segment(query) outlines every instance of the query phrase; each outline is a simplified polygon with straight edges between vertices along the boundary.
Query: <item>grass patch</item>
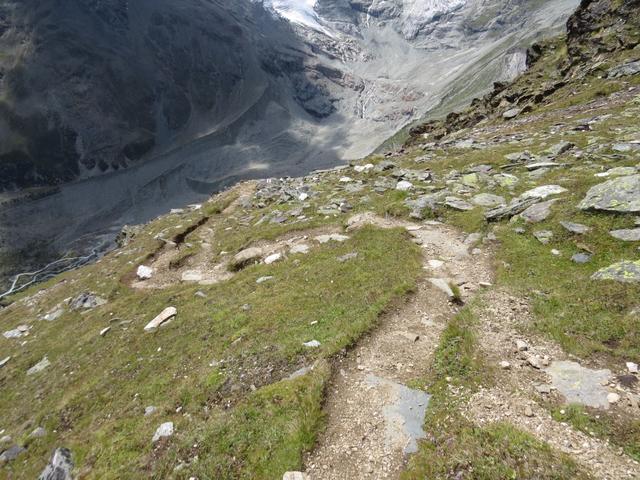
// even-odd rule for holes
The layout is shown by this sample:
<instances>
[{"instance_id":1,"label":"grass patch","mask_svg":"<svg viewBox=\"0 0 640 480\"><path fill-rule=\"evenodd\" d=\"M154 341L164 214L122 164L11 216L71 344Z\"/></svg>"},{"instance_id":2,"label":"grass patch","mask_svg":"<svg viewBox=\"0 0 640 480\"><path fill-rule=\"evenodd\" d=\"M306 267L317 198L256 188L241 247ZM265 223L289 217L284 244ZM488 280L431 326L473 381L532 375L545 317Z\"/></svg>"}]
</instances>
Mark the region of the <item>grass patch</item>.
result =
<instances>
[{"instance_id":1,"label":"grass patch","mask_svg":"<svg viewBox=\"0 0 640 480\"><path fill-rule=\"evenodd\" d=\"M36 426L43 426L50 434L33 442L19 460L3 467L2 473L14 478L35 478L44 467L53 449L61 445L70 448L79 471L86 472L87 478L217 478L275 478L300 466L302 452L313 443L321 417L321 399L327 372L325 366L296 381L281 380L299 368L328 358L355 341L374 326L381 312L394 299L410 291L421 272L420 251L403 229L383 230L368 228L352 233L350 241L324 245L305 256L288 259L277 264L249 266L227 282L209 286L178 284L164 290L136 291L118 281L158 246L153 236L168 229L175 220L163 218L149 225L126 249L107 256L96 264L68 273L17 296L14 305L0 312L0 324L5 331L25 322L33 326L25 344L3 339L3 356L13 357L0 371L2 426L15 439L25 438ZM53 323L35 320L65 300L87 290L108 299L107 305L83 313L67 311ZM169 304L178 308L178 317L154 334L144 334L143 326ZM151 439L156 428L165 421L175 422L175 436L152 446ZM226 217L208 221L223 244L238 232L225 230ZM53 365L39 375L28 376L24 372L46 355ZM274 225L262 225L253 229L253 238L275 235ZM356 260L341 264L336 257L355 251L359 253ZM29 304L18 301L40 289L48 289ZM273 280L257 286L256 278L272 274ZM317 339L322 346L311 350L302 344ZM153 404L158 411L146 418L143 409ZM106 325L112 328L103 338L98 334ZM207 298L194 295L201 290Z\"/></svg>"}]
</instances>

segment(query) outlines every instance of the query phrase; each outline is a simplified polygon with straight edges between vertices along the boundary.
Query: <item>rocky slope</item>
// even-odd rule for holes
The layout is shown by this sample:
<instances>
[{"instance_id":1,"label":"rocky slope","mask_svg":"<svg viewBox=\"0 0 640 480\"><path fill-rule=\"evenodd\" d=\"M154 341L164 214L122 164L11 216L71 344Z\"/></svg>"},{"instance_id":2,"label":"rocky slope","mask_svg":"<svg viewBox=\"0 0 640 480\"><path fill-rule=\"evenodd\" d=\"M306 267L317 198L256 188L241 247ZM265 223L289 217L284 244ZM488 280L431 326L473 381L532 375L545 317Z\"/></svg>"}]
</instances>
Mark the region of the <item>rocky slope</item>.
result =
<instances>
[{"instance_id":1,"label":"rocky slope","mask_svg":"<svg viewBox=\"0 0 640 480\"><path fill-rule=\"evenodd\" d=\"M530 49L528 71L512 83L504 83L464 111L414 129L414 137L401 151L364 158L345 166L300 177L242 182L198 205L164 215L121 236L121 246L93 264L68 272L9 298L0 313L0 473L10 478L193 478L311 479L346 478L634 479L640 476L639 296L640 128L640 53L637 36L638 2L584 1L570 21L568 34Z\"/></svg>"},{"instance_id":2,"label":"rocky slope","mask_svg":"<svg viewBox=\"0 0 640 480\"><path fill-rule=\"evenodd\" d=\"M393 2L331 0L300 2L230 2L189 0L177 7L175 2L73 1L42 0L33 5L8 0L1 2L2 34L0 125L0 265L12 272L28 270L71 250L85 254L109 244L123 224L144 222L172 208L201 201L209 195L243 178L300 174L368 154L386 137L449 95L451 105L461 105L499 78L512 78L523 66L525 45L560 28L576 0L522 1L509 0L442 2L427 1ZM43 254L30 260L33 251Z\"/></svg>"}]
</instances>

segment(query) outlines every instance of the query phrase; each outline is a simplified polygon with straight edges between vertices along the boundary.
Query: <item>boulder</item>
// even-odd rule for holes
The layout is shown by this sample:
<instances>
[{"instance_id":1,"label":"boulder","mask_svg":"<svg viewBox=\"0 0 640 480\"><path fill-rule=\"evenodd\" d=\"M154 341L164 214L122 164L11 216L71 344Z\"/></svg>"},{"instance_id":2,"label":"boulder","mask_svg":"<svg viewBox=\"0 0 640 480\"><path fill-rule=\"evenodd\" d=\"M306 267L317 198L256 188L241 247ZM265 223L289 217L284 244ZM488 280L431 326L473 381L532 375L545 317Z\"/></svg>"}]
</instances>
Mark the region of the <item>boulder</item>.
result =
<instances>
[{"instance_id":1,"label":"boulder","mask_svg":"<svg viewBox=\"0 0 640 480\"><path fill-rule=\"evenodd\" d=\"M635 228L633 229L623 229L610 231L609 234L613 237L620 240L627 241L640 241L640 228Z\"/></svg>"},{"instance_id":2,"label":"boulder","mask_svg":"<svg viewBox=\"0 0 640 480\"><path fill-rule=\"evenodd\" d=\"M568 231L575 234L583 234L587 233L591 230L590 227L577 223L570 222L566 221L561 221L560 224Z\"/></svg>"},{"instance_id":3,"label":"boulder","mask_svg":"<svg viewBox=\"0 0 640 480\"><path fill-rule=\"evenodd\" d=\"M622 261L599 270L592 275L591 279L596 280L611 280L623 283L640 283L640 260L635 261Z\"/></svg>"},{"instance_id":4,"label":"boulder","mask_svg":"<svg viewBox=\"0 0 640 480\"><path fill-rule=\"evenodd\" d=\"M398 182L395 188L400 191L408 191L414 188L412 183L408 181L403 180Z\"/></svg>"},{"instance_id":5,"label":"boulder","mask_svg":"<svg viewBox=\"0 0 640 480\"><path fill-rule=\"evenodd\" d=\"M502 117L506 120L512 119L516 117L521 113L521 109L515 108L513 108L508 110L503 113Z\"/></svg>"},{"instance_id":6,"label":"boulder","mask_svg":"<svg viewBox=\"0 0 640 480\"><path fill-rule=\"evenodd\" d=\"M492 208L503 205L507 205L504 197L487 193L481 193L476 195L472 198L472 202L476 205L489 208Z\"/></svg>"},{"instance_id":7,"label":"boulder","mask_svg":"<svg viewBox=\"0 0 640 480\"><path fill-rule=\"evenodd\" d=\"M14 445L3 451L0 455L0 466L6 463L10 462L14 460L22 453L26 451L26 449L18 445Z\"/></svg>"},{"instance_id":8,"label":"boulder","mask_svg":"<svg viewBox=\"0 0 640 480\"><path fill-rule=\"evenodd\" d=\"M108 302L106 300L92 293L85 292L75 297L71 302L70 307L72 310L87 309L91 309L105 304Z\"/></svg>"},{"instance_id":9,"label":"boulder","mask_svg":"<svg viewBox=\"0 0 640 480\"><path fill-rule=\"evenodd\" d=\"M542 221L548 218L551 213L551 207L558 199L553 199L548 201L533 205L529 207L519 215L527 222L530 223L537 223Z\"/></svg>"},{"instance_id":10,"label":"boulder","mask_svg":"<svg viewBox=\"0 0 640 480\"><path fill-rule=\"evenodd\" d=\"M474 207L473 205L457 197L450 196L445 198L444 204L450 208L460 211L468 211L473 209Z\"/></svg>"},{"instance_id":11,"label":"boulder","mask_svg":"<svg viewBox=\"0 0 640 480\"><path fill-rule=\"evenodd\" d=\"M66 448L57 448L53 453L48 464L38 478L38 480L73 480L72 472L74 465L72 459L71 451Z\"/></svg>"},{"instance_id":12,"label":"boulder","mask_svg":"<svg viewBox=\"0 0 640 480\"><path fill-rule=\"evenodd\" d=\"M579 203L578 208L585 210L594 210L627 213L631 213L640 212L640 174L624 176L613 179L597 185L591 188L587 193L586 197Z\"/></svg>"},{"instance_id":13,"label":"boulder","mask_svg":"<svg viewBox=\"0 0 640 480\"><path fill-rule=\"evenodd\" d=\"M240 270L253 263L257 263L261 258L263 254L263 249L256 247L252 247L241 251L235 255L230 264L230 265L233 270Z\"/></svg>"},{"instance_id":14,"label":"boulder","mask_svg":"<svg viewBox=\"0 0 640 480\"><path fill-rule=\"evenodd\" d=\"M640 73L640 60L638 60L616 66L612 68L607 71L607 78L616 78L626 76L634 75Z\"/></svg>"},{"instance_id":15,"label":"boulder","mask_svg":"<svg viewBox=\"0 0 640 480\"><path fill-rule=\"evenodd\" d=\"M537 197L523 198L518 197L512 200L508 205L495 208L485 213L485 219L488 221L498 221L504 219L510 218L522 212L539 201Z\"/></svg>"}]
</instances>

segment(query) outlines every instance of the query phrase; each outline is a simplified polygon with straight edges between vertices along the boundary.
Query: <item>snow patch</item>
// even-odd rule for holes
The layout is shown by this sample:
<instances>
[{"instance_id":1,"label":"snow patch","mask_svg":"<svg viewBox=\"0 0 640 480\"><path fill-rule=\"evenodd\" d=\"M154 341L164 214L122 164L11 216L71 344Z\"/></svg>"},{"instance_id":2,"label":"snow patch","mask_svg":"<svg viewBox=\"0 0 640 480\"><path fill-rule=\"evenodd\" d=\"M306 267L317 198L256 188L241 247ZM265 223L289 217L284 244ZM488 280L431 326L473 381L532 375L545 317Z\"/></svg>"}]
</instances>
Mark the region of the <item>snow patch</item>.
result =
<instances>
[{"instance_id":1,"label":"snow patch","mask_svg":"<svg viewBox=\"0 0 640 480\"><path fill-rule=\"evenodd\" d=\"M329 30L321 24L318 16L315 11L315 6L318 0L264 0L262 5L267 9L292 23L304 26L331 36L333 36Z\"/></svg>"}]
</instances>

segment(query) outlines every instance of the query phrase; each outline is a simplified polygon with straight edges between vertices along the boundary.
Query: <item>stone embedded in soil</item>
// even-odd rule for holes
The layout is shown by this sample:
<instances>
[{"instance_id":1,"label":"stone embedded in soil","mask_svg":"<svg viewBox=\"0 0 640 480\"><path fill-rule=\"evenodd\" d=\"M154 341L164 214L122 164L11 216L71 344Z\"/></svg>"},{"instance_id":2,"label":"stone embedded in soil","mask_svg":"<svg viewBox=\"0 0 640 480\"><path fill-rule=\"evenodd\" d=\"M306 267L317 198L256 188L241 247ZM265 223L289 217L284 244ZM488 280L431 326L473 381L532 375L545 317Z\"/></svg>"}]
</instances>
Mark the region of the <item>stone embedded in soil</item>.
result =
<instances>
[{"instance_id":1,"label":"stone embedded in soil","mask_svg":"<svg viewBox=\"0 0 640 480\"><path fill-rule=\"evenodd\" d=\"M587 193L584 199L579 203L578 208L585 210L596 210L626 213L640 212L640 174L627 176L619 177L597 185L591 188Z\"/></svg>"},{"instance_id":2,"label":"stone embedded in soil","mask_svg":"<svg viewBox=\"0 0 640 480\"><path fill-rule=\"evenodd\" d=\"M592 256L591 254L585 253L575 253L571 258L571 260L575 263L582 264L587 263L591 260Z\"/></svg>"},{"instance_id":3,"label":"stone embedded in soil","mask_svg":"<svg viewBox=\"0 0 640 480\"><path fill-rule=\"evenodd\" d=\"M633 229L623 229L610 231L609 234L613 237L620 240L625 241L640 241L640 228L635 228Z\"/></svg>"},{"instance_id":4,"label":"stone embedded in soil","mask_svg":"<svg viewBox=\"0 0 640 480\"><path fill-rule=\"evenodd\" d=\"M148 332L156 329L162 325L162 324L171 319L177 315L177 309L174 307L167 307L151 321L144 327L144 330Z\"/></svg>"},{"instance_id":5,"label":"stone embedded in soil","mask_svg":"<svg viewBox=\"0 0 640 480\"><path fill-rule=\"evenodd\" d=\"M586 368L575 362L569 361L553 361L549 367L545 368L545 372L551 377L553 386L565 397L567 403L578 403L586 406L605 409L609 407L609 402L607 398L609 391L602 385L607 383L612 376L611 371L606 369L598 370L594 370Z\"/></svg>"},{"instance_id":6,"label":"stone embedded in soil","mask_svg":"<svg viewBox=\"0 0 640 480\"><path fill-rule=\"evenodd\" d=\"M430 278L429 280L435 287L441 291L446 294L449 299L453 299L455 296L448 282L443 279L439 278Z\"/></svg>"},{"instance_id":7,"label":"stone embedded in soil","mask_svg":"<svg viewBox=\"0 0 640 480\"><path fill-rule=\"evenodd\" d=\"M154 443L163 438L166 438L172 436L174 432L174 426L173 422L165 422L158 427L152 439L153 444Z\"/></svg>"},{"instance_id":8,"label":"stone embedded in soil","mask_svg":"<svg viewBox=\"0 0 640 480\"><path fill-rule=\"evenodd\" d=\"M639 369L639 367L637 363L631 362L626 362L626 366L629 373L638 373Z\"/></svg>"},{"instance_id":9,"label":"stone embedded in soil","mask_svg":"<svg viewBox=\"0 0 640 480\"><path fill-rule=\"evenodd\" d=\"M554 199L537 204L531 206L521 213L519 216L529 223L537 223L542 221L548 218L551 213L551 207L558 199Z\"/></svg>"},{"instance_id":10,"label":"stone embedded in soil","mask_svg":"<svg viewBox=\"0 0 640 480\"><path fill-rule=\"evenodd\" d=\"M106 300L92 293L84 292L76 297L71 301L70 308L73 310L85 309L86 310L98 307L103 305L107 303Z\"/></svg>"},{"instance_id":11,"label":"stone embedded in soil","mask_svg":"<svg viewBox=\"0 0 640 480\"><path fill-rule=\"evenodd\" d=\"M591 276L591 280L611 280L623 283L635 283L640 282L640 260L634 261L622 261L599 270Z\"/></svg>"},{"instance_id":12,"label":"stone embedded in soil","mask_svg":"<svg viewBox=\"0 0 640 480\"><path fill-rule=\"evenodd\" d=\"M286 472L283 476L282 480L309 480L309 477L305 473L297 471L293 472Z\"/></svg>"},{"instance_id":13,"label":"stone embedded in soil","mask_svg":"<svg viewBox=\"0 0 640 480\"><path fill-rule=\"evenodd\" d=\"M72 480L73 478L72 472L74 467L71 451L66 448L58 448L54 450L49 462L38 478L38 480Z\"/></svg>"},{"instance_id":14,"label":"stone embedded in soil","mask_svg":"<svg viewBox=\"0 0 640 480\"><path fill-rule=\"evenodd\" d=\"M542 231L537 231L533 232L534 237L541 243L544 244L548 244L553 236L553 232L548 230L540 230Z\"/></svg>"},{"instance_id":15,"label":"stone embedded in soil","mask_svg":"<svg viewBox=\"0 0 640 480\"><path fill-rule=\"evenodd\" d=\"M50 367L50 362L46 356L45 355L42 360L27 370L27 375L32 375L40 372L47 368L49 365Z\"/></svg>"},{"instance_id":16,"label":"stone embedded in soil","mask_svg":"<svg viewBox=\"0 0 640 480\"><path fill-rule=\"evenodd\" d=\"M388 400L382 410L385 427L385 442L390 449L401 448L405 454L415 453L418 449L417 441L426 437L423 427L426 411L430 397L427 393L421 390L411 389L401 384L370 374L366 378L366 383L375 388L384 389Z\"/></svg>"},{"instance_id":17,"label":"stone embedded in soil","mask_svg":"<svg viewBox=\"0 0 640 480\"><path fill-rule=\"evenodd\" d=\"M143 280L151 279L154 273L153 269L149 267L144 265L140 265L137 270L136 273L138 279Z\"/></svg>"},{"instance_id":18,"label":"stone embedded in soil","mask_svg":"<svg viewBox=\"0 0 640 480\"><path fill-rule=\"evenodd\" d=\"M489 208L494 208L502 205L506 205L506 201L504 197L487 193L481 193L476 195L472 198L472 202L476 205Z\"/></svg>"},{"instance_id":19,"label":"stone embedded in soil","mask_svg":"<svg viewBox=\"0 0 640 480\"><path fill-rule=\"evenodd\" d=\"M317 348L321 346L321 344L319 341L315 340L311 340L311 341L303 343L304 346L308 348Z\"/></svg>"},{"instance_id":20,"label":"stone embedded in soil","mask_svg":"<svg viewBox=\"0 0 640 480\"><path fill-rule=\"evenodd\" d=\"M275 253L268 256L264 259L264 263L268 265L276 262L282 259L282 254L280 253Z\"/></svg>"},{"instance_id":21,"label":"stone embedded in soil","mask_svg":"<svg viewBox=\"0 0 640 480\"><path fill-rule=\"evenodd\" d=\"M243 268L248 265L253 263L257 263L261 258L263 254L263 249L256 247L252 247L241 251L236 254L232 260L230 265L233 269L238 270Z\"/></svg>"},{"instance_id":22,"label":"stone embedded in soil","mask_svg":"<svg viewBox=\"0 0 640 480\"><path fill-rule=\"evenodd\" d=\"M473 205L457 197L451 196L445 198L444 205L445 205L455 210L462 211L468 211L473 209L474 207Z\"/></svg>"},{"instance_id":23,"label":"stone embedded in soil","mask_svg":"<svg viewBox=\"0 0 640 480\"><path fill-rule=\"evenodd\" d=\"M0 455L0 466L6 463L10 462L14 460L22 453L26 451L26 449L18 445L14 445L4 451Z\"/></svg>"},{"instance_id":24,"label":"stone embedded in soil","mask_svg":"<svg viewBox=\"0 0 640 480\"><path fill-rule=\"evenodd\" d=\"M575 234L583 234L587 233L591 230L590 227L577 223L565 221L561 221L560 224L568 231Z\"/></svg>"},{"instance_id":25,"label":"stone embedded in soil","mask_svg":"<svg viewBox=\"0 0 640 480\"><path fill-rule=\"evenodd\" d=\"M558 185L543 185L527 191L521 194L519 198L533 198L544 199L549 196L556 195L566 192L568 190Z\"/></svg>"}]
</instances>

